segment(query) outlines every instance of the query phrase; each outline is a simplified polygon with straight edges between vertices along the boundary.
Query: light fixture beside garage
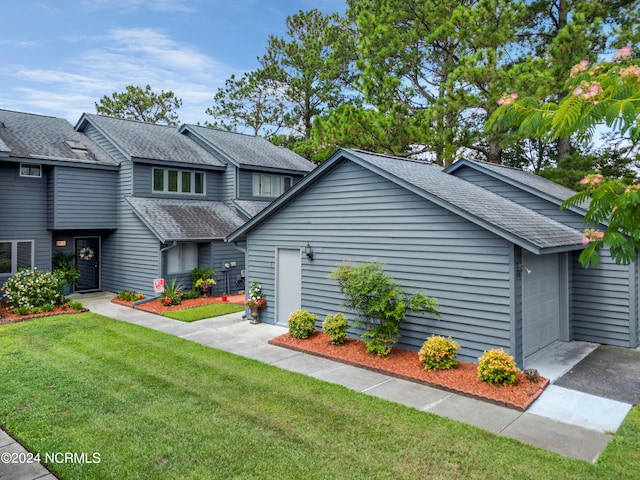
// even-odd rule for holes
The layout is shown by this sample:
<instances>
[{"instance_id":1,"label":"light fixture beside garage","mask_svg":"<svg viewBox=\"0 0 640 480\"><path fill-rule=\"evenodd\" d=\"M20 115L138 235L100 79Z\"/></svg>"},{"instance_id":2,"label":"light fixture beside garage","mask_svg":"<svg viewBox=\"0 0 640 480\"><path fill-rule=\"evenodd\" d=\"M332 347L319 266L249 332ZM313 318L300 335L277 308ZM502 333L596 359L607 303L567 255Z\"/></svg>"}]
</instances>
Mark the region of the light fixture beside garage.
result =
<instances>
[{"instance_id":1,"label":"light fixture beside garage","mask_svg":"<svg viewBox=\"0 0 640 480\"><path fill-rule=\"evenodd\" d=\"M313 260L314 255L310 244L308 241L305 248L305 253L306 257L310 260Z\"/></svg>"}]
</instances>

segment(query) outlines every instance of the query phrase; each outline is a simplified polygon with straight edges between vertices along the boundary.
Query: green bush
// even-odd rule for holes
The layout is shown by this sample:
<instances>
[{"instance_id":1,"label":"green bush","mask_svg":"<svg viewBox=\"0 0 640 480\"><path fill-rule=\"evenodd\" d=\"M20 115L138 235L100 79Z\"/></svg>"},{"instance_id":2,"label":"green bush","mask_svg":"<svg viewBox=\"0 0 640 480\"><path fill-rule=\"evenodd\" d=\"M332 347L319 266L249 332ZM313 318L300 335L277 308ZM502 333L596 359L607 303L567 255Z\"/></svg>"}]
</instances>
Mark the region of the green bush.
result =
<instances>
[{"instance_id":1,"label":"green bush","mask_svg":"<svg viewBox=\"0 0 640 480\"><path fill-rule=\"evenodd\" d=\"M183 295L183 290L181 286L175 278L165 286L165 290L160 299L163 305L166 306L178 305L181 303Z\"/></svg>"},{"instance_id":2,"label":"green bush","mask_svg":"<svg viewBox=\"0 0 640 480\"><path fill-rule=\"evenodd\" d=\"M61 292L62 285L60 277L51 272L47 272L36 269L32 270L24 269L19 271L6 281L3 286L3 290L7 302L10 307L16 309L20 307L24 307L29 311L35 307L41 307L46 304L59 305L63 303L64 298Z\"/></svg>"},{"instance_id":3,"label":"green bush","mask_svg":"<svg viewBox=\"0 0 640 480\"><path fill-rule=\"evenodd\" d=\"M82 310L83 308L83 304L79 301L69 301L67 304L68 308L75 310Z\"/></svg>"},{"instance_id":4,"label":"green bush","mask_svg":"<svg viewBox=\"0 0 640 480\"><path fill-rule=\"evenodd\" d=\"M118 291L117 298L121 300L133 302L137 301L142 300L146 297L145 296L144 294L133 291L128 290L124 290L119 292Z\"/></svg>"},{"instance_id":5,"label":"green bush","mask_svg":"<svg viewBox=\"0 0 640 480\"><path fill-rule=\"evenodd\" d=\"M517 383L517 376L519 370L513 357L508 354L501 349L493 349L495 350L485 351L483 355L479 358L478 367L478 378L490 384L513 385Z\"/></svg>"},{"instance_id":6,"label":"green bush","mask_svg":"<svg viewBox=\"0 0 640 480\"><path fill-rule=\"evenodd\" d=\"M392 277L384 273L381 263L365 263L358 266L348 264L340 266L328 276L337 281L341 292L345 298L344 305L353 310L356 316L354 325L363 330L362 338L366 345L368 352L383 355L390 353L392 345L398 340L400 326L404 320L407 311L431 313L440 318L438 301L419 292L409 296L395 281Z\"/></svg>"},{"instance_id":7,"label":"green bush","mask_svg":"<svg viewBox=\"0 0 640 480\"><path fill-rule=\"evenodd\" d=\"M458 365L455 359L457 350L460 350L460 345L451 339L451 337L445 338L441 336L431 335L423 344L419 352L419 358L425 370L441 370L454 368Z\"/></svg>"},{"instance_id":8,"label":"green bush","mask_svg":"<svg viewBox=\"0 0 640 480\"><path fill-rule=\"evenodd\" d=\"M24 306L20 306L20 307L15 308L15 313L18 315L27 315L30 313L30 309L28 307Z\"/></svg>"},{"instance_id":9,"label":"green bush","mask_svg":"<svg viewBox=\"0 0 640 480\"><path fill-rule=\"evenodd\" d=\"M42 306L42 311L45 312L50 312L54 310L54 306L51 304L46 304Z\"/></svg>"},{"instance_id":10,"label":"green bush","mask_svg":"<svg viewBox=\"0 0 640 480\"><path fill-rule=\"evenodd\" d=\"M201 295L201 291L192 289L187 291L183 292L182 298L186 300L187 299L192 299L199 298Z\"/></svg>"},{"instance_id":11,"label":"green bush","mask_svg":"<svg viewBox=\"0 0 640 480\"><path fill-rule=\"evenodd\" d=\"M348 328L348 321L345 315L341 313L337 313L334 315L327 315L322 325L323 329L327 335L331 338L331 344L335 345L339 345L344 343Z\"/></svg>"},{"instance_id":12,"label":"green bush","mask_svg":"<svg viewBox=\"0 0 640 480\"><path fill-rule=\"evenodd\" d=\"M315 330L315 323L317 316L305 310L293 310L288 319L289 332L292 337L300 339L308 338Z\"/></svg>"}]
</instances>

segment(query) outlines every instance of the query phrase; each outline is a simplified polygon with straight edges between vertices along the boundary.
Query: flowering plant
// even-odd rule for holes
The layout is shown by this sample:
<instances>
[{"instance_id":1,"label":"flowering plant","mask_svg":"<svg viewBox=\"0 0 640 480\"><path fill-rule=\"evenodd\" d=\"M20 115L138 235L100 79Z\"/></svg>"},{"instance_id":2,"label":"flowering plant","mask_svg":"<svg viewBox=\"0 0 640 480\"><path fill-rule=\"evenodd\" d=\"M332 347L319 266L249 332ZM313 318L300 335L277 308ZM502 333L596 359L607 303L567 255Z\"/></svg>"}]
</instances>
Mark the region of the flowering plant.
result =
<instances>
[{"instance_id":1,"label":"flowering plant","mask_svg":"<svg viewBox=\"0 0 640 480\"><path fill-rule=\"evenodd\" d=\"M258 282L254 280L251 285L251 286L246 304L249 307L256 307L261 309L266 307L267 305L266 297L262 290L261 286Z\"/></svg>"}]
</instances>

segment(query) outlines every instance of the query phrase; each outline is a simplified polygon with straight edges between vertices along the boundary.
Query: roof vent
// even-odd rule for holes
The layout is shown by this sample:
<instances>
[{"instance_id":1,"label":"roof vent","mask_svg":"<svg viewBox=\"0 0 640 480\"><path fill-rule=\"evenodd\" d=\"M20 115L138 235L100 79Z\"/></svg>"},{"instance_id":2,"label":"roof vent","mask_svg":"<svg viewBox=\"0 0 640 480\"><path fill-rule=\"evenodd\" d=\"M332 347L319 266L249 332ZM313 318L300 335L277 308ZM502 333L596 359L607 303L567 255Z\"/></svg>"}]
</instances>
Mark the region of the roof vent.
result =
<instances>
[{"instance_id":1,"label":"roof vent","mask_svg":"<svg viewBox=\"0 0 640 480\"><path fill-rule=\"evenodd\" d=\"M86 146L81 142L80 141L66 140L65 142L68 146L74 150L88 151L86 150L88 150Z\"/></svg>"}]
</instances>

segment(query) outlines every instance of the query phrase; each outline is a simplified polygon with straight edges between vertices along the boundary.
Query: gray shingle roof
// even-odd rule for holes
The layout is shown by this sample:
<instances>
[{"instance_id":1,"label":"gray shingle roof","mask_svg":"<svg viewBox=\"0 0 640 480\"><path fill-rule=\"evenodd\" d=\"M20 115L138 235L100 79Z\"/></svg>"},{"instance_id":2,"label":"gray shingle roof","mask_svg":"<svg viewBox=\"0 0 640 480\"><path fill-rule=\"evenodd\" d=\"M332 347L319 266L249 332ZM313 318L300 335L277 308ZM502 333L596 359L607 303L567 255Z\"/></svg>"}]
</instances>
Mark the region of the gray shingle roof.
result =
<instances>
[{"instance_id":1,"label":"gray shingle roof","mask_svg":"<svg viewBox=\"0 0 640 480\"><path fill-rule=\"evenodd\" d=\"M194 133L215 149L219 151L241 166L261 167L304 172L309 172L314 169L314 164L288 149L276 146L264 138L193 125L185 125L180 129Z\"/></svg>"},{"instance_id":2,"label":"gray shingle roof","mask_svg":"<svg viewBox=\"0 0 640 480\"><path fill-rule=\"evenodd\" d=\"M232 201L239 208L248 215L249 219L259 213L272 203L269 201L262 201L240 200L236 199Z\"/></svg>"},{"instance_id":3,"label":"gray shingle roof","mask_svg":"<svg viewBox=\"0 0 640 480\"><path fill-rule=\"evenodd\" d=\"M84 134L75 130L67 120L59 118L0 109L0 151L8 153L12 157L28 158L47 160L54 160L86 164L117 165L117 162L88 137ZM78 142L86 147L87 151L70 148L72 144L66 142Z\"/></svg>"},{"instance_id":4,"label":"gray shingle roof","mask_svg":"<svg viewBox=\"0 0 640 480\"><path fill-rule=\"evenodd\" d=\"M535 174L511 167L475 160L464 159L460 161L462 165L474 165L493 172L500 176L505 177L523 186L527 186L537 191L551 196L561 203L577 192L571 189ZM589 201L580 205L584 210L588 209ZM447 169L448 171L457 165L455 164Z\"/></svg>"},{"instance_id":5,"label":"gray shingle roof","mask_svg":"<svg viewBox=\"0 0 640 480\"><path fill-rule=\"evenodd\" d=\"M169 126L84 113L78 123L77 128L83 130L86 121L93 125L110 139L131 159L145 159L157 161L175 162L205 166L222 167L226 165L196 143L179 132L176 127Z\"/></svg>"},{"instance_id":6,"label":"gray shingle roof","mask_svg":"<svg viewBox=\"0 0 640 480\"><path fill-rule=\"evenodd\" d=\"M127 200L138 216L154 233L163 242L176 240L180 241L222 239L244 224L245 220L223 202L212 201L134 197L127 197Z\"/></svg>"},{"instance_id":7,"label":"gray shingle roof","mask_svg":"<svg viewBox=\"0 0 640 480\"><path fill-rule=\"evenodd\" d=\"M540 249L580 245L584 234L552 219L471 183L446 173L439 167L432 164L354 150L346 150L352 154L404 181L462 211L504 232L515 236Z\"/></svg>"}]
</instances>

